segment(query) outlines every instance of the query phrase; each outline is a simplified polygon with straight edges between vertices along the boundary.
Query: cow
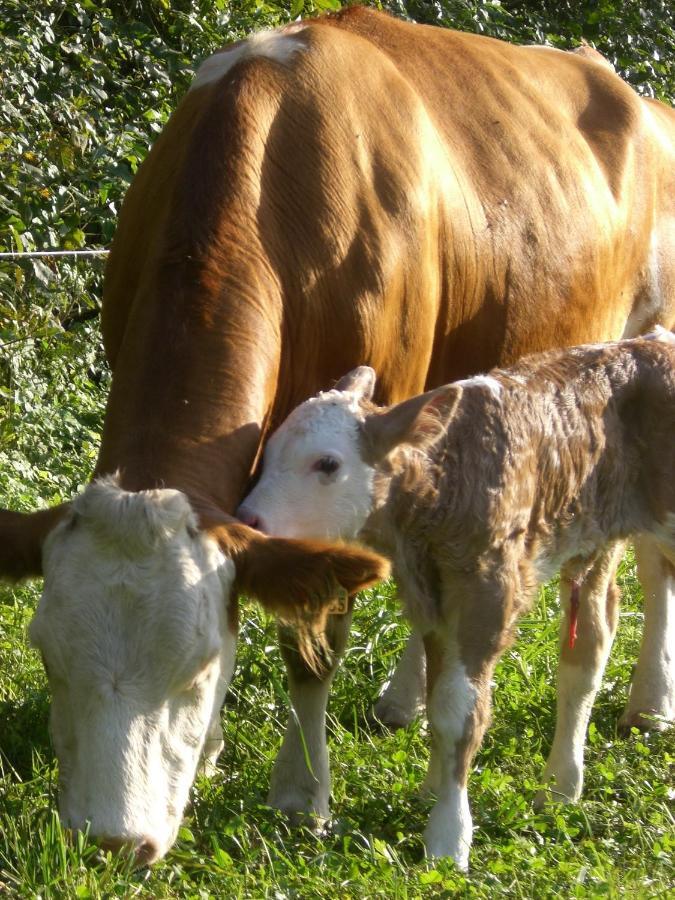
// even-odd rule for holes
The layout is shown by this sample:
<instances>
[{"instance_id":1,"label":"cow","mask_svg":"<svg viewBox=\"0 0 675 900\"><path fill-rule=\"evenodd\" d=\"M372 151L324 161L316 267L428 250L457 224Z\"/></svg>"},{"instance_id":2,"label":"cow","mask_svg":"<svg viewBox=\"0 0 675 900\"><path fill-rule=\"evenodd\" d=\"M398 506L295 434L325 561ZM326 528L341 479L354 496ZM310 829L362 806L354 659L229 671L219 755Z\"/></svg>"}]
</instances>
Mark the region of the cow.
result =
<instances>
[{"instance_id":1,"label":"cow","mask_svg":"<svg viewBox=\"0 0 675 900\"><path fill-rule=\"evenodd\" d=\"M675 572L675 335L665 331L642 339L578 347L524 358L514 366L453 383L384 409L372 405L376 374L371 367L358 367L330 390L300 405L268 440L260 480L241 508L242 517L256 516L260 529L274 535L360 540L392 559L394 576L404 592L406 614L425 644L428 678L427 711L433 740L426 787L438 796L424 835L428 856L451 856L460 868L467 869L473 828L466 786L472 759L489 721L491 681L498 658L511 641L518 617L529 608L538 586L560 571L563 608L557 726L544 777L560 800L577 800L583 784L583 746L587 725L617 625L618 607L612 576L626 537L652 537ZM659 659L661 689L669 689L667 661Z\"/></svg>"},{"instance_id":2,"label":"cow","mask_svg":"<svg viewBox=\"0 0 675 900\"><path fill-rule=\"evenodd\" d=\"M550 347L617 338L675 322L675 274L673 268L673 111L641 98L606 67L573 54L408 23L361 7L238 41L208 59L152 148L127 193L107 265L102 312L103 343L113 373L94 478L74 504L35 513L5 512L0 521L0 571L15 577L44 574L45 588L33 635L44 654L50 686L74 719L69 739L57 742L63 821L117 846L132 846L144 862L166 852L180 818L200 745L218 746L208 709L185 695L194 728L188 747L172 752L165 660L153 647L202 580L209 596L228 595L226 625L235 633L235 572L254 578L253 557L268 576L261 539L229 519L245 494L265 437L298 403L362 363L378 371L375 401L387 404ZM318 674L302 659L293 629L281 628L293 710L273 772L269 802L290 814L327 816L330 784L324 725L328 688L349 629L349 614L329 614L324 631L335 662ZM80 705L91 657L100 654L103 628L122 659L132 631L136 663L145 667L134 711L121 694L99 689L96 709ZM673 694L654 696L652 669L663 635L648 629L627 714L670 713ZM642 573L655 606L662 610L673 587L653 546ZM155 571L158 594L167 591L158 622L134 609L132 597L150 589L128 579ZM322 581L342 610L359 578L346 585L326 570ZM84 741L87 714L118 735L112 742ZM170 828L147 805L147 770L167 788L156 792ZM310 619L302 596L297 609L289 582L286 619ZM187 665L198 645L194 646L171 644L176 666ZM56 625L63 609L80 631L77 641ZM98 609L110 603L109 617L89 615L93 595ZM229 640L223 674L231 671L235 642ZM115 686L114 667L96 667ZM107 772L107 781L88 780L88 771ZM374 560L363 583L381 571Z\"/></svg>"}]
</instances>

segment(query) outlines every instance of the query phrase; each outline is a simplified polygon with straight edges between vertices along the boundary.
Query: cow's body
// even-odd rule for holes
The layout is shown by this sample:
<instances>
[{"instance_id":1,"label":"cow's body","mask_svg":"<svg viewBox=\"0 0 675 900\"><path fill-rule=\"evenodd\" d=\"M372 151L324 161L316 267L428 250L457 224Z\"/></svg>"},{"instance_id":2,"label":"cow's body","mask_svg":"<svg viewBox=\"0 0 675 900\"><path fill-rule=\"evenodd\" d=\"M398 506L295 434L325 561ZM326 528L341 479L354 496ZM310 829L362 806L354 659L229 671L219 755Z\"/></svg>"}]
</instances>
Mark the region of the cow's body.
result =
<instances>
[{"instance_id":1,"label":"cow's body","mask_svg":"<svg viewBox=\"0 0 675 900\"><path fill-rule=\"evenodd\" d=\"M357 364L370 364L380 373L378 401L391 403L424 389L549 347L638 333L656 323L675 325L673 112L643 100L603 65L561 51L513 46L491 39L408 24L365 9L354 9L237 44L209 59L142 166L126 198L107 269L103 316L104 345L114 373L96 475L119 471L121 487L131 491L167 486L184 492L204 526L225 521L244 493L265 432L298 402ZM283 808L326 814L329 788L323 721L328 681L311 680L289 653L290 696L296 708L275 771L272 800ZM0 559L0 569L18 574L37 571L35 550L52 520L1 520L26 564ZM297 721L309 737L312 772L306 770ZM348 616L332 622L337 644L345 638Z\"/></svg>"},{"instance_id":2,"label":"cow's body","mask_svg":"<svg viewBox=\"0 0 675 900\"><path fill-rule=\"evenodd\" d=\"M359 366L334 389L302 404L273 434L266 449L262 474L244 506L274 535L359 538L391 558L410 621L424 640L428 669L427 711L432 729L432 753L426 785L438 796L426 833L427 851L434 856L451 855L461 867L467 866L472 828L466 787L471 762L489 719L491 681L497 659L510 641L518 616L530 606L537 586L561 570L564 614L557 733L544 776L560 798L577 800L583 784L583 737L615 631L618 613L612 573L628 536L655 540L673 574L675 558L675 336L664 331L656 338L586 346L528 357L511 368L457 382L382 411L371 405L374 370ZM672 690L668 660L660 659L662 690ZM672 634L663 635L672 654Z\"/></svg>"},{"instance_id":3,"label":"cow's body","mask_svg":"<svg viewBox=\"0 0 675 900\"><path fill-rule=\"evenodd\" d=\"M133 488L170 484L232 513L238 503L267 421L279 422L302 398L333 383L346 369L365 362L379 371L379 399L390 403L435 385L550 347L609 338L675 322L672 250L673 159L665 156L668 111L645 101L602 66L559 51L509 45L483 37L411 25L364 10L356 10L279 34L242 59L235 49L219 54L206 82L189 92L148 157L126 198L107 272L103 325L106 349L115 374L98 471L124 470L124 481Z\"/></svg>"}]
</instances>

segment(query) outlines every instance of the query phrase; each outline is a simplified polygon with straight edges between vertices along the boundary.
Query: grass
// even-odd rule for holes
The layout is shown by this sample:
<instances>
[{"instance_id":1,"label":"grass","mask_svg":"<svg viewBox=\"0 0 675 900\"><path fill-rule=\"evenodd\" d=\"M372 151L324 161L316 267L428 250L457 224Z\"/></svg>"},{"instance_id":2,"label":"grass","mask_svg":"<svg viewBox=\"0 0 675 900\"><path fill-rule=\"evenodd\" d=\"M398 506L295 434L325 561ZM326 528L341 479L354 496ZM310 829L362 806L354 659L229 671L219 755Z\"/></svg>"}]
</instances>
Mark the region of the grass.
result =
<instances>
[{"instance_id":1,"label":"grass","mask_svg":"<svg viewBox=\"0 0 675 900\"><path fill-rule=\"evenodd\" d=\"M96 859L96 849L82 836L74 845L63 835L56 814L56 767L47 733L48 694L39 659L26 644L26 627L38 597L36 585L3 592L0 605L0 892L19 897L288 898L465 896L470 897L666 897L673 885L672 851L675 847L669 775L675 752L672 733L617 739L615 725L624 703L631 666L637 651L641 616L632 559L621 569L625 602L619 636L594 713L587 752L587 785L582 803L537 814L530 808L553 730L557 612L553 587L547 588L521 628L519 641L505 656L498 670L493 725L480 752L470 787L476 830L471 875L463 876L448 862L426 863L420 841L429 803L416 797L428 757L423 722L393 734L375 734L364 725L370 705L393 666L407 629L396 613L393 585L369 593L358 606L351 646L334 686L329 727L333 767L333 820L330 832L319 837L306 830L289 832L282 817L265 805L266 790L285 715L286 693L272 623L248 607L239 646L238 667L225 713L226 747L215 779L199 779L175 849L150 871L132 872L126 860Z\"/></svg>"}]
</instances>

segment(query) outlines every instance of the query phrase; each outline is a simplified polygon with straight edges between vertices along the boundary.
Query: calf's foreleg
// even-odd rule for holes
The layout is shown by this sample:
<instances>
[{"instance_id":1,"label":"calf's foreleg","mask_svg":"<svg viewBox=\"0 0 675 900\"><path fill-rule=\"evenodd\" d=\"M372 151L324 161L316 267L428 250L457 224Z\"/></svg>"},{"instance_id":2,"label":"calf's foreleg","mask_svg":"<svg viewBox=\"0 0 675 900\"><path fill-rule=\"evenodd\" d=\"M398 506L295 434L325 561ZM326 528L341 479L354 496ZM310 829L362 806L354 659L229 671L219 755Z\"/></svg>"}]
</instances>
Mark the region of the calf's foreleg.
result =
<instances>
[{"instance_id":1,"label":"calf's foreleg","mask_svg":"<svg viewBox=\"0 0 675 900\"><path fill-rule=\"evenodd\" d=\"M424 642L427 660L427 711L431 735L431 755L425 788L436 794L437 800L431 811L425 834L426 853L431 857L451 856L460 869L467 869L472 836L472 820L468 798L467 783L473 757L481 742L490 719L491 693L490 681L498 658L510 635L511 607L499 589L492 591L470 590L465 593L469 599L456 609L450 622L425 635Z\"/></svg>"},{"instance_id":2,"label":"calf's foreleg","mask_svg":"<svg viewBox=\"0 0 675 900\"><path fill-rule=\"evenodd\" d=\"M330 615L325 636L333 654L324 672L318 675L308 667L300 655L293 630L281 627L279 631L280 645L286 666L291 706L285 735L273 768L268 802L288 815L292 821L299 821L308 816L318 825L328 819L331 783L326 735L326 711L331 683L347 642L351 622L353 601L350 599L349 610L345 615Z\"/></svg>"}]
</instances>

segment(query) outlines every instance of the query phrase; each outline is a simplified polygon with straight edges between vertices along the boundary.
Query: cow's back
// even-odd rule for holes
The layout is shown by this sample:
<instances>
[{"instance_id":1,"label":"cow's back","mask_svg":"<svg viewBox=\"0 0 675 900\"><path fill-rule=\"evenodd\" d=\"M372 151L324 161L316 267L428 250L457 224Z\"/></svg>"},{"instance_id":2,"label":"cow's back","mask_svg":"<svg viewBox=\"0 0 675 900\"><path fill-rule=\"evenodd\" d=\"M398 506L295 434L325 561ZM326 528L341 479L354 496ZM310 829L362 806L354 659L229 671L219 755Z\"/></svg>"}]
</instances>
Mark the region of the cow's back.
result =
<instances>
[{"instance_id":1,"label":"cow's back","mask_svg":"<svg viewBox=\"0 0 675 900\"><path fill-rule=\"evenodd\" d=\"M526 352L636 332L657 322L675 324L667 244L670 221L658 204L666 204L667 140L654 138L653 122L661 118L603 65L546 48L517 47L487 38L405 23L364 9L354 9L281 33L274 51L245 54L189 92L146 161L127 197L108 270L104 316L107 352L114 366L123 357L125 371L147 368L145 332L156 334L166 316L208 328L208 356L220 355L228 372L247 371L251 359L263 359L257 420L282 418L293 405L356 365L368 362L379 372L380 401L392 402L440 382L512 361ZM189 427L208 433L210 426L190 396L207 388L219 402L237 404L236 392L223 391L212 371L201 375L198 352L185 367L185 403L192 403ZM240 317L255 308L270 323L258 349L248 337L244 348L231 339ZM167 267L182 269L173 280L166 278ZM128 334L134 346L120 357ZM180 366L166 360L174 380ZM175 422L183 409L167 412Z\"/></svg>"}]
</instances>

